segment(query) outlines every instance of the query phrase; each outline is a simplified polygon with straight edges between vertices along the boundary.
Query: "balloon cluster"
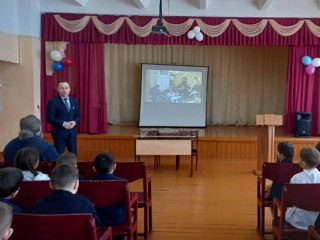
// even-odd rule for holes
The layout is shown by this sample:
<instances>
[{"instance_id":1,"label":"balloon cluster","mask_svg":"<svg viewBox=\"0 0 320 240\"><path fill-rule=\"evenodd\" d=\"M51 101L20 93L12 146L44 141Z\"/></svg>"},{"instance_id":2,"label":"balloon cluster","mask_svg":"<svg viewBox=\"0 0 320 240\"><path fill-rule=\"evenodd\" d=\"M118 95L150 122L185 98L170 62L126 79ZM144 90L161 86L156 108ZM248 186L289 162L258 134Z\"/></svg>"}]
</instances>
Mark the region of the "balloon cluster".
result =
<instances>
[{"instance_id":1,"label":"balloon cluster","mask_svg":"<svg viewBox=\"0 0 320 240\"><path fill-rule=\"evenodd\" d=\"M64 67L67 67L71 65L72 63L72 61L66 57L63 57L61 52L57 50L52 50L50 54L52 61L53 59L52 69L55 71L62 71Z\"/></svg>"},{"instance_id":2,"label":"balloon cluster","mask_svg":"<svg viewBox=\"0 0 320 240\"><path fill-rule=\"evenodd\" d=\"M195 37L198 41L202 41L204 37L199 26L195 26L192 31L191 29L187 34L188 39L193 39Z\"/></svg>"},{"instance_id":3,"label":"balloon cluster","mask_svg":"<svg viewBox=\"0 0 320 240\"><path fill-rule=\"evenodd\" d=\"M302 63L306 66L305 71L308 75L310 75L314 74L315 71L315 67L319 67L320 65L320 58L316 58L312 59L311 57L306 55L302 57Z\"/></svg>"}]
</instances>

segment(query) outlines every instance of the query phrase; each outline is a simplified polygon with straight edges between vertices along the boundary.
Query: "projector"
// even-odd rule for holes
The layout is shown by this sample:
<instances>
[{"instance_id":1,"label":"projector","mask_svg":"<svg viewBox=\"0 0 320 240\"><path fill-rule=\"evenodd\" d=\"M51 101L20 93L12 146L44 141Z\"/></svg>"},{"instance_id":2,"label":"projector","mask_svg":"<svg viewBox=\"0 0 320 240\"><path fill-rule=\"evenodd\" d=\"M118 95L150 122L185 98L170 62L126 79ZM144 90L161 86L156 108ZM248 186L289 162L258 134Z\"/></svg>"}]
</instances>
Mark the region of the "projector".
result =
<instances>
[{"instance_id":1,"label":"projector","mask_svg":"<svg viewBox=\"0 0 320 240\"><path fill-rule=\"evenodd\" d=\"M152 27L152 33L159 34L161 34L170 35L170 34L167 29L164 25L162 25L156 26L158 25Z\"/></svg>"}]
</instances>

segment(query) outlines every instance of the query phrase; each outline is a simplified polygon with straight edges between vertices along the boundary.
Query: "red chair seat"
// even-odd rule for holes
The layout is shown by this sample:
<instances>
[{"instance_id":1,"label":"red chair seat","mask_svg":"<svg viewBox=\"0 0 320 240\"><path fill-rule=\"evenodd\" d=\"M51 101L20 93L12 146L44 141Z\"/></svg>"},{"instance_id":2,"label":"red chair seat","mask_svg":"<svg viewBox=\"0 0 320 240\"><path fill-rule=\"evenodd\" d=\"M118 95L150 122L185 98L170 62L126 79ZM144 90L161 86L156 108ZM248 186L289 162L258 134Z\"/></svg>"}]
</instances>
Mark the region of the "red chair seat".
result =
<instances>
[{"instance_id":1,"label":"red chair seat","mask_svg":"<svg viewBox=\"0 0 320 240\"><path fill-rule=\"evenodd\" d=\"M104 228L97 231L94 219L91 214L14 214L13 219L12 226L14 230L11 238L9 239L16 240L33 240L37 239L56 240L112 240L112 231L110 227Z\"/></svg>"}]
</instances>

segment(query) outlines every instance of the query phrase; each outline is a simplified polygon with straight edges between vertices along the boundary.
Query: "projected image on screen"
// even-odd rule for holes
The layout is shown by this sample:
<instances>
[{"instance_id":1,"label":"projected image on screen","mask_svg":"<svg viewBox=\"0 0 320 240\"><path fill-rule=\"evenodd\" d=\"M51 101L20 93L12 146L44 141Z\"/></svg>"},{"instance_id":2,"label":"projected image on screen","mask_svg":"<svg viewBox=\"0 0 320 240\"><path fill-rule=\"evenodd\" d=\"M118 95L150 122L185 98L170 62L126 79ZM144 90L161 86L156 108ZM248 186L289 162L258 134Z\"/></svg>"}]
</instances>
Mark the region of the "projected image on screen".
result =
<instances>
[{"instance_id":1,"label":"projected image on screen","mask_svg":"<svg viewBox=\"0 0 320 240\"><path fill-rule=\"evenodd\" d=\"M171 65L149 64L141 64L141 84L140 113L139 126L146 127L205 127L206 123L206 110L208 71L208 67L204 66L187 66Z\"/></svg>"},{"instance_id":2,"label":"projected image on screen","mask_svg":"<svg viewBox=\"0 0 320 240\"><path fill-rule=\"evenodd\" d=\"M148 79L146 88L144 94L144 102L160 102L183 103L201 103L202 74L202 72L190 71L158 70L148 69L145 74Z\"/></svg>"}]
</instances>

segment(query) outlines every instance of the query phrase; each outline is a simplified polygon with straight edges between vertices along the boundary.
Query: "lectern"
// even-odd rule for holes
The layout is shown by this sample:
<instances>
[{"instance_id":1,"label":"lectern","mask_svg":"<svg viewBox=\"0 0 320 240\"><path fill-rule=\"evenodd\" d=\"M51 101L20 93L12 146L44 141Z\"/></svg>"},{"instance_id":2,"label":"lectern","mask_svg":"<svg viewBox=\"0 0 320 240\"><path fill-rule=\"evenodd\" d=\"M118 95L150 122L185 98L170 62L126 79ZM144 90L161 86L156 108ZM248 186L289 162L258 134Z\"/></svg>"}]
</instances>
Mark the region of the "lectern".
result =
<instances>
[{"instance_id":1,"label":"lectern","mask_svg":"<svg viewBox=\"0 0 320 240\"><path fill-rule=\"evenodd\" d=\"M275 126L280 126L283 124L283 120L282 115L266 114L262 115L256 115L257 137L257 169L253 171L257 175L261 175L262 166L263 162L272 162L275 155L274 152L275 129Z\"/></svg>"}]
</instances>

